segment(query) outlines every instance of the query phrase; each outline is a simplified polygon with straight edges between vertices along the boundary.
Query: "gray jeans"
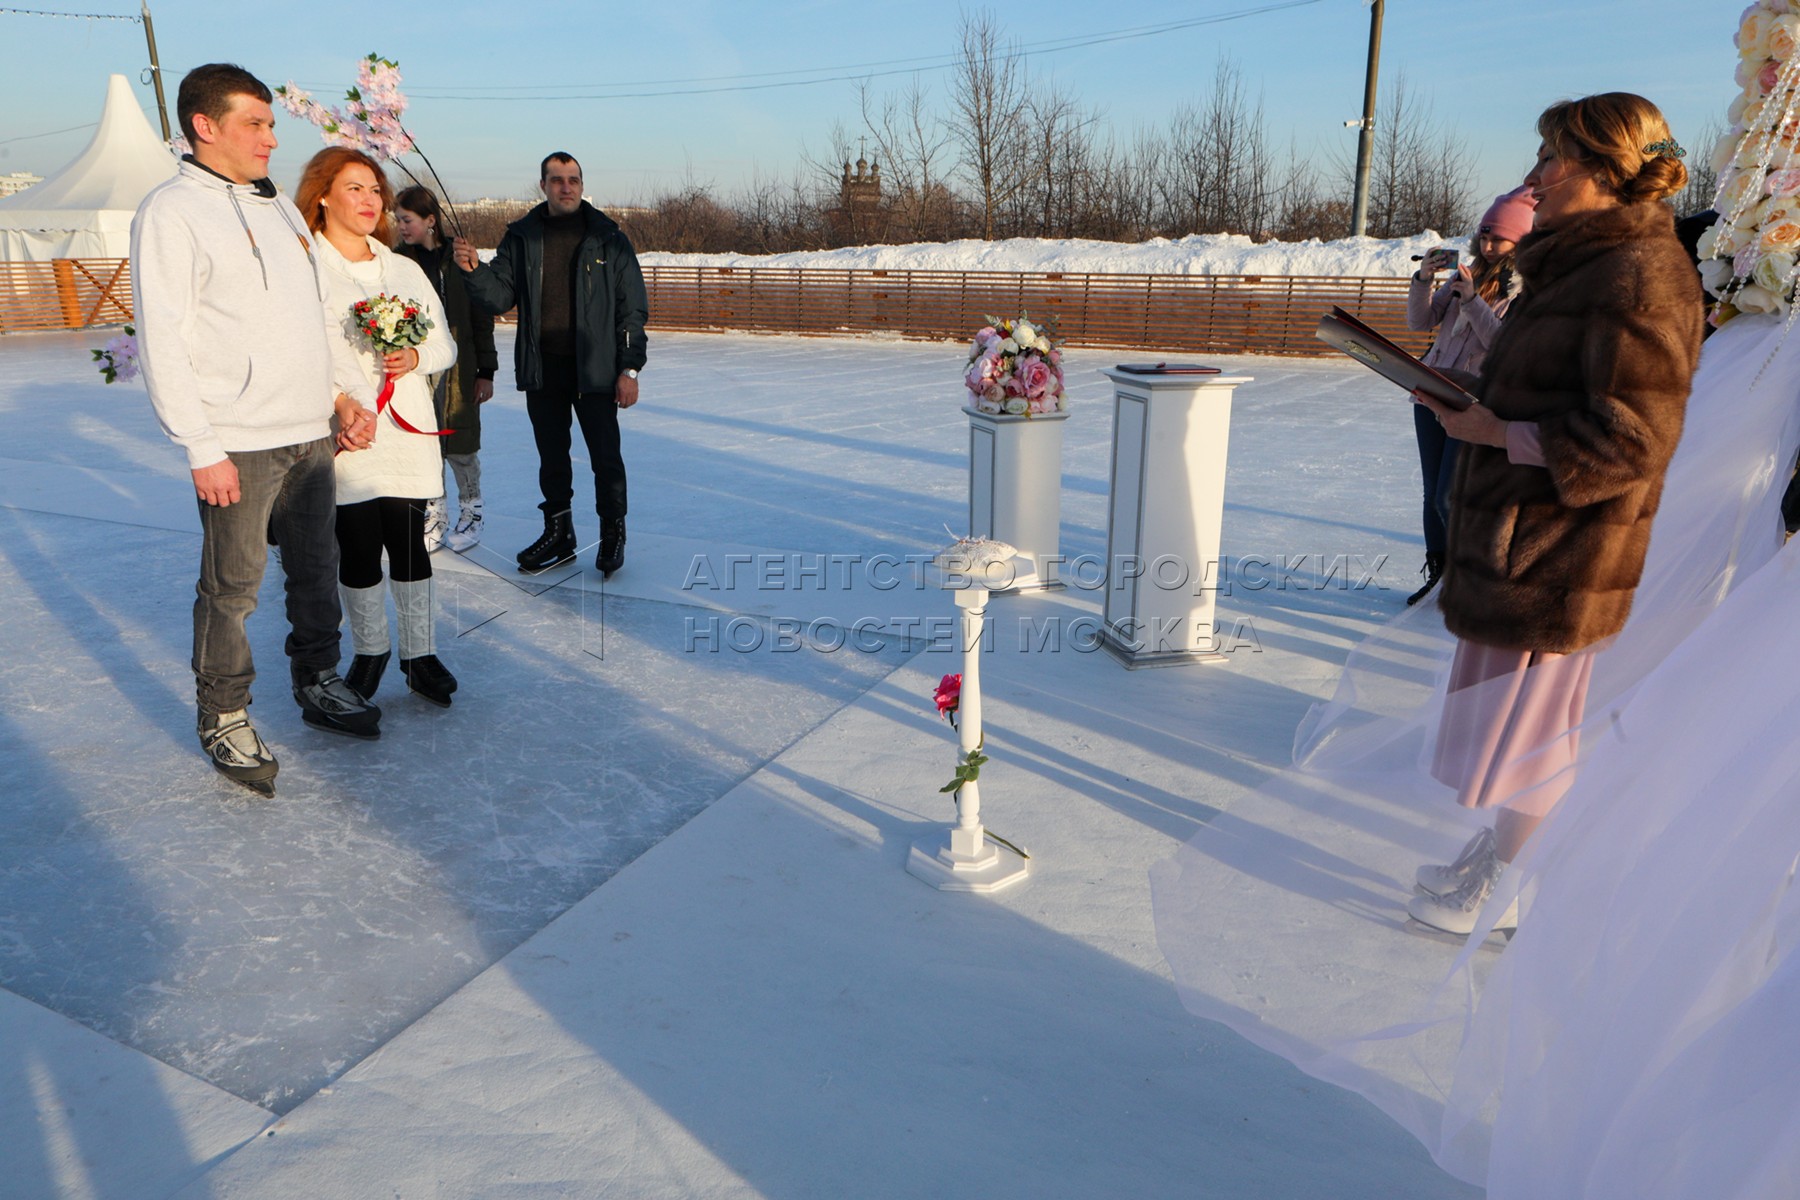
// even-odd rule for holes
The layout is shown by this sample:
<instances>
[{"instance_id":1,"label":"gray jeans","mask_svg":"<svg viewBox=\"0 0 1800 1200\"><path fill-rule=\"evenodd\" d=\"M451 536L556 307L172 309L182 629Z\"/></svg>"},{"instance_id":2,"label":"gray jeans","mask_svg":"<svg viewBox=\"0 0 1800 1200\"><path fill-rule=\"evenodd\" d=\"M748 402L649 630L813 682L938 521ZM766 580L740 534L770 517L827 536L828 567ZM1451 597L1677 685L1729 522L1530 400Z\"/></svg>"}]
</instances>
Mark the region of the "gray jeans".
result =
<instances>
[{"instance_id":1,"label":"gray jeans","mask_svg":"<svg viewBox=\"0 0 1800 1200\"><path fill-rule=\"evenodd\" d=\"M255 674L244 622L255 609L272 539L280 548L290 632L285 644L295 678L338 667L341 611L337 588L338 552L335 536L335 478L331 440L322 440L270 450L228 454L239 474L241 501L221 507L198 501L203 537L201 570L196 589L193 660L198 706L208 712L230 712L247 707Z\"/></svg>"},{"instance_id":2,"label":"gray jeans","mask_svg":"<svg viewBox=\"0 0 1800 1200\"><path fill-rule=\"evenodd\" d=\"M467 454L446 454L445 458L451 467L455 483L458 500L462 503L467 503L481 499L480 466L477 452L472 452Z\"/></svg>"}]
</instances>

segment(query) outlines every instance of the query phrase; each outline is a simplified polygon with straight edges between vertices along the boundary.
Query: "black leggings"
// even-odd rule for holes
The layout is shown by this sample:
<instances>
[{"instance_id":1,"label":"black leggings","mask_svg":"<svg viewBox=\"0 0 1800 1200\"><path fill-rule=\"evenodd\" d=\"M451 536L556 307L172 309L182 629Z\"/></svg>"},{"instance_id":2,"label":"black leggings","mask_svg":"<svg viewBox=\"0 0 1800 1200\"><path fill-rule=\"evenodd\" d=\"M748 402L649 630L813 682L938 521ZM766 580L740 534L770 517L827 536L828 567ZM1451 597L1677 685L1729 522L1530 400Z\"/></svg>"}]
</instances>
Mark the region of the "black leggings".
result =
<instances>
[{"instance_id":1,"label":"black leggings","mask_svg":"<svg viewBox=\"0 0 1800 1200\"><path fill-rule=\"evenodd\" d=\"M387 551L390 577L398 583L429 579L432 574L429 557L424 545L424 500L384 497L336 508L336 528L340 557L339 580L345 587L368 588L382 583L382 551Z\"/></svg>"}]
</instances>

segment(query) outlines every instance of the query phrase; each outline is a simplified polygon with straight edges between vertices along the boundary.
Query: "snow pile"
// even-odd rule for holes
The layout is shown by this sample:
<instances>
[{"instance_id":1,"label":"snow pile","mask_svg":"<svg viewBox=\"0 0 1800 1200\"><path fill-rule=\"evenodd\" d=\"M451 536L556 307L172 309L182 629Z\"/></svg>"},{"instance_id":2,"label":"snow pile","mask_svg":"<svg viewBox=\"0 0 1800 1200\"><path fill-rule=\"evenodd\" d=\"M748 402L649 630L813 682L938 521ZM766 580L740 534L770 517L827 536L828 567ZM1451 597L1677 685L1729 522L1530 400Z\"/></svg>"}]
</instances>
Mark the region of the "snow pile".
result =
<instances>
[{"instance_id":1,"label":"snow pile","mask_svg":"<svg viewBox=\"0 0 1800 1200\"><path fill-rule=\"evenodd\" d=\"M991 242L980 240L852 247L835 250L768 255L643 253L645 265L678 266L1092 273L1127 274L1328 276L1351 277L1405 276L1416 269L1414 257L1440 245L1463 246L1463 241L1428 231L1406 239L1346 238L1328 242L1312 239L1297 243L1254 243L1247 235L1219 234L1191 235L1175 240L1159 238L1140 243L1018 238Z\"/></svg>"}]
</instances>

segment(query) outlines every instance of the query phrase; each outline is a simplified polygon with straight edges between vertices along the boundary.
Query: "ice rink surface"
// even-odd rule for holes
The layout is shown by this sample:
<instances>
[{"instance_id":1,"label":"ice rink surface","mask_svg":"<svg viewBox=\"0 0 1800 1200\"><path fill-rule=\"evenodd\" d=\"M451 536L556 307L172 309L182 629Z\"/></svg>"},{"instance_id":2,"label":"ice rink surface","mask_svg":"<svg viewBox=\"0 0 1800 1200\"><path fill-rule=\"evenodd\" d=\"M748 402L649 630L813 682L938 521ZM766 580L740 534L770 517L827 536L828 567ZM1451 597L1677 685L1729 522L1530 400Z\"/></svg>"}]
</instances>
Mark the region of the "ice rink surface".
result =
<instances>
[{"instance_id":1,"label":"ice rink surface","mask_svg":"<svg viewBox=\"0 0 1800 1200\"><path fill-rule=\"evenodd\" d=\"M988 1039L992 1061L1033 1060L1012 1089L952 1088L932 1120L997 1136L995 1170L1014 1157L1144 1140L1134 1195L1467 1195L1372 1109L1181 1013L1151 938L1144 868L1284 760L1293 726L1362 632L1397 608L1419 565L1416 464L1405 401L1360 368L1313 360L1222 360L1255 380L1236 395L1225 523L1226 552L1256 558L1220 609L1254 641L1225 668L1126 673L1102 655L1009 653L1019 616L1065 619L1098 608L1092 590L995 601L993 826L1059 848L1008 905L944 900L899 872L906 839L946 820L950 732L930 715L929 684L955 666L941 637L949 599L908 574L907 557L931 553L966 526L967 425L959 410L960 345L687 334L654 336L641 405L623 416L632 507L626 568L603 587L591 564L596 524L577 473L578 564L533 580L509 570L511 554L537 534L535 452L508 365L483 422L488 542L465 559L438 554L439 654L463 684L448 712L408 695L393 669L382 686L383 738L367 744L307 730L287 695L279 571L272 565L250 630L260 673L252 715L283 764L275 801L261 802L212 773L197 749L188 656L198 529L184 464L158 429L140 384L103 385L87 359L95 334L0 337L0 1105L15 1195L257 1195L385 1162L384 1195L842 1195L857 1163L890 1164L866 1195L918 1195L945 1184L908 1125L887 1149L809 1144L816 1122L933 1108L929 1078L860 1068L941 1055L963 1038ZM934 1015L904 980L952 980L982 975L968 1004L1063 979L1069 997L1122 1018L1094 1047L1159 1062L1152 1098L1132 1095L1080 1046L1040 1042L1042 994L1016 1011ZM1073 351L1064 463L1063 552L1103 555L1111 405L1099 367L1133 355ZM509 1060L567 1062L571 1053L606 1062L610 1080L542 1099L571 1116L560 1143L501 1135L521 1098L503 1086ZM650 1022L630 1045L583 1034L577 1052L552 1048L606 1011L633 1028L651 1002L708 1012L711 1022ZM1024 1172L991 1195L1091 1194L1080 1172ZM463 1122L423 1120L451 1069L494 1072L459 1097ZM735 852L757 863L740 875L790 887L723 911ZM531 983L547 956L599 973L585 982ZM959 943L952 972L919 925L953 919ZM621 911L657 926L656 955L613 929ZM741 1039L783 1045L789 1092ZM754 1110L766 1086L790 1119L766 1128L724 1099ZM833 650L818 633L862 620L872 632ZM314 1130L284 1157L257 1133ZM1209 1183L1183 1172L1187 1160L1238 1164ZM385 1098L322 1134L351 1095ZM890 587L869 572L876 555L901 560ZM560 1034L529 1033L537 1010L559 1017ZM782 643L793 622L810 623L809 645ZM684 1060L715 1037L719 1060ZM797 580L798 562L838 564ZM793 1156L831 1160L796 1173Z\"/></svg>"}]
</instances>

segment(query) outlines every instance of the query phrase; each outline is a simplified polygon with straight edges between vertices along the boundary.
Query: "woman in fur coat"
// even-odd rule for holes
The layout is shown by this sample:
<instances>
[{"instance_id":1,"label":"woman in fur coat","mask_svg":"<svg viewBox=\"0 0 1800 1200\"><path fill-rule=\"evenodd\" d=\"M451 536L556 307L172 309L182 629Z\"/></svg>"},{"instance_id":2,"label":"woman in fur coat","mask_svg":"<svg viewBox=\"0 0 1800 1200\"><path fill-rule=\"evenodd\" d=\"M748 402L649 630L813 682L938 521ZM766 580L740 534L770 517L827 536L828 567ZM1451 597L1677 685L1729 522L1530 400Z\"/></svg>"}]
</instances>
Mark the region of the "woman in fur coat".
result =
<instances>
[{"instance_id":1,"label":"woman in fur coat","mask_svg":"<svg viewBox=\"0 0 1800 1200\"><path fill-rule=\"evenodd\" d=\"M1623 628L1642 569L1667 467L1681 433L1686 402L1701 343L1702 309L1698 279L1675 233L1672 210L1662 202L1686 184L1679 151L1659 110L1639 95L1610 93L1554 104L1538 120L1541 148L1526 181L1538 198L1533 230L1518 246L1515 262L1525 284L1471 389L1482 402L1461 414L1417 396L1464 446L1453 491L1440 605L1449 631L1459 638L1432 770L1469 807L1497 807L1496 827L1478 835L1455 864L1420 868L1412 917L1449 932L1468 933L1502 872L1570 784L1594 648ZM1516 923L1505 913L1496 928Z\"/></svg>"}]
</instances>

